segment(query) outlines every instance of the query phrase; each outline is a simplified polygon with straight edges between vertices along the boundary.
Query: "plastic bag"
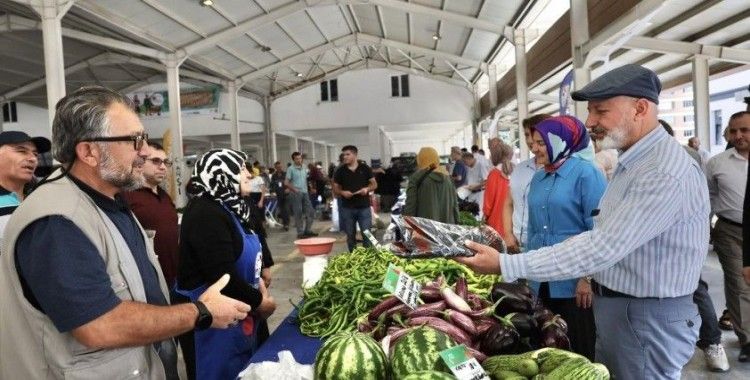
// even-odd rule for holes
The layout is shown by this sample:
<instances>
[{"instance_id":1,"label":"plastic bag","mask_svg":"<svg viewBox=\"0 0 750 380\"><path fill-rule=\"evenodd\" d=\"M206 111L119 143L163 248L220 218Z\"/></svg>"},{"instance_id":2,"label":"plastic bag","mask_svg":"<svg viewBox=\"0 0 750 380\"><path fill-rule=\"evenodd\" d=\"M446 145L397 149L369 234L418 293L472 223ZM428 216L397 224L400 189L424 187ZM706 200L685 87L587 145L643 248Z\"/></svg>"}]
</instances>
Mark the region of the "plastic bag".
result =
<instances>
[{"instance_id":1,"label":"plastic bag","mask_svg":"<svg viewBox=\"0 0 750 380\"><path fill-rule=\"evenodd\" d=\"M476 254L464 245L465 240L469 240L492 247L502 253L506 253L507 249L503 240L495 230L488 226L470 227L443 223L428 219L410 216L393 217L393 222L395 226L389 248L395 255L408 258L455 257L469 257Z\"/></svg>"},{"instance_id":2,"label":"plastic bag","mask_svg":"<svg viewBox=\"0 0 750 380\"><path fill-rule=\"evenodd\" d=\"M310 365L304 365L297 362L290 351L285 350L278 353L279 358L279 362L274 362L266 361L259 363L253 363L250 365L237 376L242 380L259 380L263 379L286 380L313 380L314 376L313 367Z\"/></svg>"}]
</instances>

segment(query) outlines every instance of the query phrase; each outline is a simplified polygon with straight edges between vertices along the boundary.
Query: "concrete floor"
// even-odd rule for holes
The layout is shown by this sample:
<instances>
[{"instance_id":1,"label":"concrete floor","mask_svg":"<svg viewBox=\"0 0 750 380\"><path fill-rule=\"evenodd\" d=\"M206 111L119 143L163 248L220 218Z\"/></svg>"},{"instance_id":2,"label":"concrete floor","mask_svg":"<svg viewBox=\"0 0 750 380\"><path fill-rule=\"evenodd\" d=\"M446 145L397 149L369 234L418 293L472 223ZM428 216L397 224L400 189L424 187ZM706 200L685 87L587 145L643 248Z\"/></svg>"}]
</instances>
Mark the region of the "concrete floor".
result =
<instances>
[{"instance_id":1,"label":"concrete floor","mask_svg":"<svg viewBox=\"0 0 750 380\"><path fill-rule=\"evenodd\" d=\"M269 246L274 256L276 264L272 269L273 279L270 290L277 302L278 307L275 313L268 321L272 332L289 313L293 309L290 301L296 303L301 299L302 266L304 259L297 251L294 245L296 234L292 228L288 233L279 228L269 229ZM740 363L736 360L739 353L739 343L733 332L725 331L723 335L723 340L732 369L728 373L717 374L706 371L704 365L703 351L697 349L692 359L684 369L682 378L691 380L704 379L750 379L750 363ZM709 291L719 316L724 308L724 301L722 271L715 253L711 252L703 269L703 278L709 285ZM323 236L338 238L332 252L342 252L346 250L345 236L341 233L334 233L328 232L331 222L316 222L313 229ZM387 223L389 219L388 215L382 215L381 219ZM378 232L375 236L380 237Z\"/></svg>"}]
</instances>

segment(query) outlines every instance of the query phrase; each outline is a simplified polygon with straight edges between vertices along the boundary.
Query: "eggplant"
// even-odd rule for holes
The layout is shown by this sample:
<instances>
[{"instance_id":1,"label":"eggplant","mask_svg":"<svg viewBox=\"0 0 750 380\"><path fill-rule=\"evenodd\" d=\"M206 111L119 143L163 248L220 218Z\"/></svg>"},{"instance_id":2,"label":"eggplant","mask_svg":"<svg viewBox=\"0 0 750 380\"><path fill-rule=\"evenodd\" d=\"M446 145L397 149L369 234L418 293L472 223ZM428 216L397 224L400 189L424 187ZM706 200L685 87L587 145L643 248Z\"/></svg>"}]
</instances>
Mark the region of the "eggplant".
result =
<instances>
[{"instance_id":1,"label":"eggplant","mask_svg":"<svg viewBox=\"0 0 750 380\"><path fill-rule=\"evenodd\" d=\"M484 362L487 358L487 355L486 355L480 351L468 346L465 348L467 348L471 355L473 357L480 363Z\"/></svg>"},{"instance_id":2,"label":"eggplant","mask_svg":"<svg viewBox=\"0 0 750 380\"><path fill-rule=\"evenodd\" d=\"M511 326L503 324L499 324L491 328L485 333L480 342L480 351L490 356L505 354L510 354L514 352L520 340L520 337L517 331Z\"/></svg>"},{"instance_id":3,"label":"eggplant","mask_svg":"<svg viewBox=\"0 0 750 380\"><path fill-rule=\"evenodd\" d=\"M477 336L481 336L485 334L488 330L500 324L498 320L492 317L479 317L474 320L475 325L477 329Z\"/></svg>"},{"instance_id":4,"label":"eggplant","mask_svg":"<svg viewBox=\"0 0 750 380\"><path fill-rule=\"evenodd\" d=\"M504 315L509 314L514 312L531 313L533 309L531 300L524 297L523 296L519 297L514 295L509 294L503 296L496 300L495 311L496 315Z\"/></svg>"},{"instance_id":5,"label":"eggplant","mask_svg":"<svg viewBox=\"0 0 750 380\"><path fill-rule=\"evenodd\" d=\"M543 308L535 311L533 315L537 322L538 326L543 326L554 318L555 314L550 311L549 309Z\"/></svg>"},{"instance_id":6,"label":"eggplant","mask_svg":"<svg viewBox=\"0 0 750 380\"><path fill-rule=\"evenodd\" d=\"M403 303L394 306L389 309L385 312L386 317L390 317L393 318L397 315L405 314L411 310L409 306Z\"/></svg>"},{"instance_id":7,"label":"eggplant","mask_svg":"<svg viewBox=\"0 0 750 380\"><path fill-rule=\"evenodd\" d=\"M377 320L380 316L391 308L400 304L402 302L398 298L394 296L390 296L382 301L372 309L367 318L372 321Z\"/></svg>"},{"instance_id":8,"label":"eggplant","mask_svg":"<svg viewBox=\"0 0 750 380\"><path fill-rule=\"evenodd\" d=\"M465 297L467 302L472 309L473 310L478 310L486 308L492 304L492 303L480 296L469 292L467 297Z\"/></svg>"},{"instance_id":9,"label":"eggplant","mask_svg":"<svg viewBox=\"0 0 750 380\"><path fill-rule=\"evenodd\" d=\"M462 276L457 279L455 284L454 286L454 290L457 295L463 299L466 300L468 296L468 285L465 277Z\"/></svg>"},{"instance_id":10,"label":"eggplant","mask_svg":"<svg viewBox=\"0 0 750 380\"><path fill-rule=\"evenodd\" d=\"M434 302L439 301L443 299L440 289L440 287L430 285L426 285L422 287L420 294L420 299L425 302Z\"/></svg>"},{"instance_id":11,"label":"eggplant","mask_svg":"<svg viewBox=\"0 0 750 380\"><path fill-rule=\"evenodd\" d=\"M497 282L492 287L490 295L490 301L495 302L506 295L512 295L517 298L526 300L533 305L533 300L536 298L532 289L524 284L516 282L511 283L503 282Z\"/></svg>"},{"instance_id":12,"label":"eggplant","mask_svg":"<svg viewBox=\"0 0 750 380\"><path fill-rule=\"evenodd\" d=\"M458 311L466 313L470 313L472 310L465 300L456 294L451 288L447 287L442 287L441 292L448 306Z\"/></svg>"},{"instance_id":13,"label":"eggplant","mask_svg":"<svg viewBox=\"0 0 750 380\"><path fill-rule=\"evenodd\" d=\"M434 317L417 317L409 320L409 326L417 326L426 325L434 329L442 332L449 336L458 344L464 344L469 345L471 342L471 337L462 329L449 323L442 319Z\"/></svg>"},{"instance_id":14,"label":"eggplant","mask_svg":"<svg viewBox=\"0 0 750 380\"><path fill-rule=\"evenodd\" d=\"M445 313L448 321L452 323L460 328L466 332L471 336L477 336L477 329L475 324L470 317L457 311L449 309Z\"/></svg>"},{"instance_id":15,"label":"eggplant","mask_svg":"<svg viewBox=\"0 0 750 380\"><path fill-rule=\"evenodd\" d=\"M373 331L374 325L367 319L367 315L363 315L363 316L357 319L357 330L360 332L365 333L369 333Z\"/></svg>"},{"instance_id":16,"label":"eggplant","mask_svg":"<svg viewBox=\"0 0 750 380\"><path fill-rule=\"evenodd\" d=\"M549 347L562 349L566 350L570 350L570 343L569 339L564 331L560 328L556 326L552 326L542 330L541 341L541 345L544 347Z\"/></svg>"},{"instance_id":17,"label":"eggplant","mask_svg":"<svg viewBox=\"0 0 750 380\"><path fill-rule=\"evenodd\" d=\"M440 301L431 303L418 306L417 308L407 313L408 318L431 316L439 316L446 308L446 302L442 300Z\"/></svg>"},{"instance_id":18,"label":"eggplant","mask_svg":"<svg viewBox=\"0 0 750 380\"><path fill-rule=\"evenodd\" d=\"M543 330L554 327L559 329L566 333L568 332L568 326L566 321L559 315L555 315L540 326L542 331Z\"/></svg>"},{"instance_id":19,"label":"eggplant","mask_svg":"<svg viewBox=\"0 0 750 380\"><path fill-rule=\"evenodd\" d=\"M512 313L505 316L504 318L512 324L522 338L527 337L533 337L538 335L538 325L536 319L532 316L528 314L522 313Z\"/></svg>"}]
</instances>

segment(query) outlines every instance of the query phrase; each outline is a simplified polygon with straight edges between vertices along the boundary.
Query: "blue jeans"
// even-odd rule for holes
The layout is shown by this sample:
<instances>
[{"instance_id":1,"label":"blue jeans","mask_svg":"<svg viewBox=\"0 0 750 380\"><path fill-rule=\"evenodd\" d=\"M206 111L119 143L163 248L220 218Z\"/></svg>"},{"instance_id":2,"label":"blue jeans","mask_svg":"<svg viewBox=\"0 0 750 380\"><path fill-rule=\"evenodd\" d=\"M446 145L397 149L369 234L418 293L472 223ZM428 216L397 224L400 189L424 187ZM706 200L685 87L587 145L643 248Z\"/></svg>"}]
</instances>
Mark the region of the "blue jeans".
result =
<instances>
[{"instance_id":1,"label":"blue jeans","mask_svg":"<svg viewBox=\"0 0 750 380\"><path fill-rule=\"evenodd\" d=\"M616 379L680 379L681 371L693 355L701 323L700 315L691 295L679 297L659 299L653 298L622 298L595 296L593 309L595 317L597 335L595 359L605 365Z\"/></svg>"},{"instance_id":2,"label":"blue jeans","mask_svg":"<svg viewBox=\"0 0 750 380\"><path fill-rule=\"evenodd\" d=\"M718 325L718 319L710 296L708 292L708 284L700 278L698 286L693 295L693 302L697 305L702 321L699 334L699 339L696 345L701 349L705 349L710 345L721 343L722 333Z\"/></svg>"},{"instance_id":3,"label":"blue jeans","mask_svg":"<svg viewBox=\"0 0 750 380\"><path fill-rule=\"evenodd\" d=\"M356 224L358 223L361 231L370 230L372 223L372 216L370 207L356 208L339 207L339 219L340 228L347 234L347 246L350 252L356 247ZM364 246L368 247L371 245L368 239L364 238L363 241Z\"/></svg>"}]
</instances>

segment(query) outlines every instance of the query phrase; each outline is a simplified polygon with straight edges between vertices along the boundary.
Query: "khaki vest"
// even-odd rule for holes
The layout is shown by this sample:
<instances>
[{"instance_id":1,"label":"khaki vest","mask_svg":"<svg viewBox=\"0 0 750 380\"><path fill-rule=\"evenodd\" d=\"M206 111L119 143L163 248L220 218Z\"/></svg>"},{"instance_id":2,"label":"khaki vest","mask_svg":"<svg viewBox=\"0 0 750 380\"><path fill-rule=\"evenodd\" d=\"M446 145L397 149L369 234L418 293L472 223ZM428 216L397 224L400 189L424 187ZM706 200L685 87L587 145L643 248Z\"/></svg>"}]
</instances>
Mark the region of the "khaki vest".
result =
<instances>
[{"instance_id":1,"label":"khaki vest","mask_svg":"<svg viewBox=\"0 0 750 380\"><path fill-rule=\"evenodd\" d=\"M0 380L27 379L165 379L164 367L152 345L102 350L90 349L80 343L69 333L60 333L47 316L36 309L24 297L15 266L15 246L20 233L32 222L50 215L60 215L74 222L97 248L106 266L113 290L120 299L147 302L140 274L132 254L121 234L105 213L95 205L94 201L82 191L66 176L55 181L43 185L29 196L13 214L6 228L0 258L0 361ZM144 233L149 258L158 274L162 292L168 301L168 291L151 242ZM59 170L51 176L60 175Z\"/></svg>"}]
</instances>

